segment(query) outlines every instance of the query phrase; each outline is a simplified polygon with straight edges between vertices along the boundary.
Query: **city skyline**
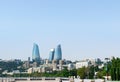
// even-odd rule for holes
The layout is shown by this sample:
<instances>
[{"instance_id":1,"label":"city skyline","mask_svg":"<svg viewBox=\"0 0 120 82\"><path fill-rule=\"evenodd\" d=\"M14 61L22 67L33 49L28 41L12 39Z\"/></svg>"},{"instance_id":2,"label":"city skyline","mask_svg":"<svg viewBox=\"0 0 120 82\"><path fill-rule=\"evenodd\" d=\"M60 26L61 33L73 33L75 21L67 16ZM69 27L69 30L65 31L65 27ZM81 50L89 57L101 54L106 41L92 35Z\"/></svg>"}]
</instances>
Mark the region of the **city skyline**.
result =
<instances>
[{"instance_id":1,"label":"city skyline","mask_svg":"<svg viewBox=\"0 0 120 82\"><path fill-rule=\"evenodd\" d=\"M17 58L25 60L29 57L31 57L32 53L33 43L37 43L40 47L39 46L40 52L40 56L45 59L49 57L49 53L50 49L55 47L56 45L61 44L62 46L62 59L76 60L88 58L104 58L113 56L118 57L120 57L120 24L119 25L120 19L120 4L119 6L120 1L118 0L115 1L111 0L102 0L98 1L94 0L93 1L87 0L86 1L78 0L74 1L70 0L63 0L59 1L53 0L51 1L47 0L43 1L35 0L36 1L30 0L22 0L18 1L14 0L10 1L11 0L4 0L6 1L1 0L0 3L0 55L1 55L0 59L17 59Z\"/></svg>"}]
</instances>

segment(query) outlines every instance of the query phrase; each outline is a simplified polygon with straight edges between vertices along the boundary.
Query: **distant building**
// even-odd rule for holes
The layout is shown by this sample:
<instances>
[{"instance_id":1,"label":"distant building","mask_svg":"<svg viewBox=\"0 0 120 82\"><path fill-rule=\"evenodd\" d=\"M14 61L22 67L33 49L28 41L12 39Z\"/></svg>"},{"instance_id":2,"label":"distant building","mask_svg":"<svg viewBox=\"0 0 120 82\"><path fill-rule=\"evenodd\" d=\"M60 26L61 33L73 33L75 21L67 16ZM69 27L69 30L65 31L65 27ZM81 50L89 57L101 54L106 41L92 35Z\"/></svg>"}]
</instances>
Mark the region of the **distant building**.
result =
<instances>
[{"instance_id":1,"label":"distant building","mask_svg":"<svg viewBox=\"0 0 120 82\"><path fill-rule=\"evenodd\" d=\"M52 63L53 69L54 71L57 70L57 64L56 60L53 60Z\"/></svg>"},{"instance_id":2,"label":"distant building","mask_svg":"<svg viewBox=\"0 0 120 82\"><path fill-rule=\"evenodd\" d=\"M33 47L32 58L33 62L41 63L40 62L40 56L39 49L38 45L34 43Z\"/></svg>"},{"instance_id":3,"label":"distant building","mask_svg":"<svg viewBox=\"0 0 120 82\"><path fill-rule=\"evenodd\" d=\"M68 64L68 70L70 70L75 69L75 65L72 63L70 64Z\"/></svg>"},{"instance_id":4,"label":"distant building","mask_svg":"<svg viewBox=\"0 0 120 82\"><path fill-rule=\"evenodd\" d=\"M37 62L33 62L32 66L34 67L38 67L38 63Z\"/></svg>"},{"instance_id":5,"label":"distant building","mask_svg":"<svg viewBox=\"0 0 120 82\"><path fill-rule=\"evenodd\" d=\"M54 58L55 49L51 49L49 55L49 61L51 62Z\"/></svg>"},{"instance_id":6,"label":"distant building","mask_svg":"<svg viewBox=\"0 0 120 82\"><path fill-rule=\"evenodd\" d=\"M61 45L59 44L55 49L55 50L54 60L58 60L56 61L62 60L62 54Z\"/></svg>"},{"instance_id":7,"label":"distant building","mask_svg":"<svg viewBox=\"0 0 120 82\"><path fill-rule=\"evenodd\" d=\"M49 64L49 60L47 58L45 61L45 64Z\"/></svg>"},{"instance_id":8,"label":"distant building","mask_svg":"<svg viewBox=\"0 0 120 82\"><path fill-rule=\"evenodd\" d=\"M6 70L1 73L3 74L11 75L16 74L20 74L20 71L18 70L13 70L12 72L8 72L8 70Z\"/></svg>"},{"instance_id":9,"label":"distant building","mask_svg":"<svg viewBox=\"0 0 120 82\"><path fill-rule=\"evenodd\" d=\"M23 65L24 68L29 68L30 66L30 62L29 61L25 61Z\"/></svg>"},{"instance_id":10,"label":"distant building","mask_svg":"<svg viewBox=\"0 0 120 82\"><path fill-rule=\"evenodd\" d=\"M87 67L91 65L91 62L89 61L78 61L80 62L76 62L76 69L84 67Z\"/></svg>"},{"instance_id":11,"label":"distant building","mask_svg":"<svg viewBox=\"0 0 120 82\"><path fill-rule=\"evenodd\" d=\"M52 72L53 70L51 66L47 65L43 65L39 67L33 67L28 69L27 72L27 73L31 74L29 73L35 73L36 72L41 73L48 72Z\"/></svg>"},{"instance_id":12,"label":"distant building","mask_svg":"<svg viewBox=\"0 0 120 82\"><path fill-rule=\"evenodd\" d=\"M101 66L103 62L102 63L101 59L97 58L95 61L96 65Z\"/></svg>"},{"instance_id":13,"label":"distant building","mask_svg":"<svg viewBox=\"0 0 120 82\"><path fill-rule=\"evenodd\" d=\"M28 57L28 62L30 62L30 57Z\"/></svg>"}]
</instances>

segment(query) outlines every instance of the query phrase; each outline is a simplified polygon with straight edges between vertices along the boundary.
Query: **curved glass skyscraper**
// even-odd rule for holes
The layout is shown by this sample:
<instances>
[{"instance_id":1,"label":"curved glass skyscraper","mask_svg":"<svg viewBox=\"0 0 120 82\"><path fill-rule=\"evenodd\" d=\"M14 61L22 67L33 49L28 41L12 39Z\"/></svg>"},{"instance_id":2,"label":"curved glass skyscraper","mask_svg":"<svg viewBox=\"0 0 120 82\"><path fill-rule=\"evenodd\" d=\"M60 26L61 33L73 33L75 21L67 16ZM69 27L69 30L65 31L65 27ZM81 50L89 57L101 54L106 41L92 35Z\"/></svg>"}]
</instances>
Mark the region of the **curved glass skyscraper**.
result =
<instances>
[{"instance_id":1,"label":"curved glass skyscraper","mask_svg":"<svg viewBox=\"0 0 120 82\"><path fill-rule=\"evenodd\" d=\"M51 49L49 55L49 61L52 61L54 59L54 55L55 49Z\"/></svg>"},{"instance_id":2,"label":"curved glass skyscraper","mask_svg":"<svg viewBox=\"0 0 120 82\"><path fill-rule=\"evenodd\" d=\"M62 54L61 45L59 44L55 49L55 50L54 60L58 60L56 61L61 60L62 60Z\"/></svg>"},{"instance_id":3,"label":"curved glass skyscraper","mask_svg":"<svg viewBox=\"0 0 120 82\"><path fill-rule=\"evenodd\" d=\"M32 58L33 62L35 62L39 63L40 62L40 58L39 49L38 45L34 43L33 45Z\"/></svg>"}]
</instances>

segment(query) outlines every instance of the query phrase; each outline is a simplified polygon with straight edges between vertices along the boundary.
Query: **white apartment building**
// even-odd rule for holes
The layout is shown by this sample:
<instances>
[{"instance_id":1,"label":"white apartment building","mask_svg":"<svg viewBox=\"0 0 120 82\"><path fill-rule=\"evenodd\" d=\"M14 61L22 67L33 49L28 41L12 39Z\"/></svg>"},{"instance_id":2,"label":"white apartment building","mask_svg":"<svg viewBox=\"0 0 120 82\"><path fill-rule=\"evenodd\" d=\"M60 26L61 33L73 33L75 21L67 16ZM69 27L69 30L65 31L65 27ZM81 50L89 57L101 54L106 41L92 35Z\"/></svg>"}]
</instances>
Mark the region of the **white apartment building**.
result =
<instances>
[{"instance_id":1,"label":"white apartment building","mask_svg":"<svg viewBox=\"0 0 120 82\"><path fill-rule=\"evenodd\" d=\"M76 69L84 67L87 67L91 65L90 61L78 61L80 62L76 62Z\"/></svg>"}]
</instances>

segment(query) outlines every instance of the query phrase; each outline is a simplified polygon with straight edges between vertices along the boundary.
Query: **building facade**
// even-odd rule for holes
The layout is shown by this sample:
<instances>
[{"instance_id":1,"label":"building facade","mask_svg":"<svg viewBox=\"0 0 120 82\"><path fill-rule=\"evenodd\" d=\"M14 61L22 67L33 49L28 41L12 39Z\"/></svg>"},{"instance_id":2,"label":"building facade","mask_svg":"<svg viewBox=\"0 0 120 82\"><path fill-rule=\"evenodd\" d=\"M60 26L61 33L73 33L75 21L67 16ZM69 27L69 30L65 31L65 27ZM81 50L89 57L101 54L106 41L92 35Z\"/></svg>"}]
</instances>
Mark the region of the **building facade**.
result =
<instances>
[{"instance_id":1,"label":"building facade","mask_svg":"<svg viewBox=\"0 0 120 82\"><path fill-rule=\"evenodd\" d=\"M76 69L84 67L89 67L91 65L90 61L78 61L80 62L76 62Z\"/></svg>"},{"instance_id":2,"label":"building facade","mask_svg":"<svg viewBox=\"0 0 120 82\"><path fill-rule=\"evenodd\" d=\"M54 58L55 49L51 49L49 55L49 61L52 61Z\"/></svg>"},{"instance_id":3,"label":"building facade","mask_svg":"<svg viewBox=\"0 0 120 82\"><path fill-rule=\"evenodd\" d=\"M62 60L62 54L61 45L59 44L55 49L54 60L58 60L56 61Z\"/></svg>"},{"instance_id":4,"label":"building facade","mask_svg":"<svg viewBox=\"0 0 120 82\"><path fill-rule=\"evenodd\" d=\"M33 62L41 63L40 62L40 56L39 49L38 45L34 43L33 45L32 58Z\"/></svg>"}]
</instances>

